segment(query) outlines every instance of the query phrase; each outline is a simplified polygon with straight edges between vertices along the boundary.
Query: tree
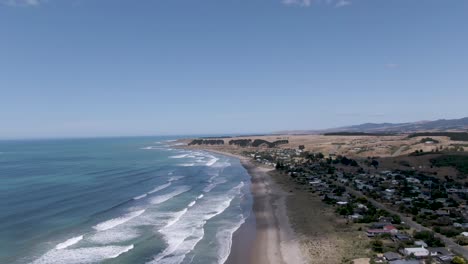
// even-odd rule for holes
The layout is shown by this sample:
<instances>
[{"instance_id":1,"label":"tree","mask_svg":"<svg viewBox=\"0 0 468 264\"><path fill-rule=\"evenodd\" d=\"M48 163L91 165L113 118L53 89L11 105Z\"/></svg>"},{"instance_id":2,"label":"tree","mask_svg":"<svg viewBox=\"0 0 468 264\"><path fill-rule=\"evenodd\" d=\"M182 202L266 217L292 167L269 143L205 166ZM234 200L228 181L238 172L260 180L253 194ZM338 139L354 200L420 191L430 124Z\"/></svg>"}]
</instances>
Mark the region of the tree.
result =
<instances>
[{"instance_id":1,"label":"tree","mask_svg":"<svg viewBox=\"0 0 468 264\"><path fill-rule=\"evenodd\" d=\"M452 263L455 264L467 264L467 261L463 258L459 256L455 256L452 260Z\"/></svg>"},{"instance_id":2,"label":"tree","mask_svg":"<svg viewBox=\"0 0 468 264\"><path fill-rule=\"evenodd\" d=\"M374 251L378 253L382 253L383 251L383 242L380 240L374 240L371 242L371 246L373 250Z\"/></svg>"}]
</instances>

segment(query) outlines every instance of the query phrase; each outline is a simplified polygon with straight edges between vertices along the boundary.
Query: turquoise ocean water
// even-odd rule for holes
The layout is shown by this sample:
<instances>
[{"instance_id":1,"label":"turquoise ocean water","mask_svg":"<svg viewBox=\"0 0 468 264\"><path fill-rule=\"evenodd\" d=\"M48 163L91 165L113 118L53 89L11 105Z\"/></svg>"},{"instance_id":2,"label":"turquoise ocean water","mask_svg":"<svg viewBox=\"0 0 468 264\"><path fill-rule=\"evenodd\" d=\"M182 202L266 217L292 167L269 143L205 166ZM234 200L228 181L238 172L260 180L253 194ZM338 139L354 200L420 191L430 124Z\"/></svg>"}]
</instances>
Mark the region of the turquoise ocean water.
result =
<instances>
[{"instance_id":1,"label":"turquoise ocean water","mask_svg":"<svg viewBox=\"0 0 468 264\"><path fill-rule=\"evenodd\" d=\"M252 202L249 176L238 160L201 151L192 151L177 149L172 138L142 137L134 138L0 141L0 263L177 263L224 263L230 252L233 232L239 228L251 210Z\"/></svg>"}]
</instances>

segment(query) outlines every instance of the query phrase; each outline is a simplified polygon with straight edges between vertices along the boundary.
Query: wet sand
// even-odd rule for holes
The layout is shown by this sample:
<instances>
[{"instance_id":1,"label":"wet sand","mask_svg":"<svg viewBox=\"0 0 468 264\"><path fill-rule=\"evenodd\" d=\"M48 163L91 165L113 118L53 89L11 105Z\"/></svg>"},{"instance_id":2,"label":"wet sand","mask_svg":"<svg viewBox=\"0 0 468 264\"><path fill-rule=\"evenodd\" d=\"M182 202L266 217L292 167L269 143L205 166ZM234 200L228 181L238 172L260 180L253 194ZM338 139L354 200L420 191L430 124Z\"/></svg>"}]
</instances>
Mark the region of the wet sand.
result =
<instances>
[{"instance_id":1,"label":"wet sand","mask_svg":"<svg viewBox=\"0 0 468 264\"><path fill-rule=\"evenodd\" d=\"M272 264L280 264L291 263L298 264L306 262L301 251L299 242L295 233L290 224L287 213L286 200L288 193L284 192L273 180L269 174L272 169L256 165L248 158L227 153L221 152L217 153L238 158L251 176L251 187L253 199L253 210L251 215L241 227L235 233L233 239L233 244L230 255L226 263L232 264L239 263Z\"/></svg>"}]
</instances>

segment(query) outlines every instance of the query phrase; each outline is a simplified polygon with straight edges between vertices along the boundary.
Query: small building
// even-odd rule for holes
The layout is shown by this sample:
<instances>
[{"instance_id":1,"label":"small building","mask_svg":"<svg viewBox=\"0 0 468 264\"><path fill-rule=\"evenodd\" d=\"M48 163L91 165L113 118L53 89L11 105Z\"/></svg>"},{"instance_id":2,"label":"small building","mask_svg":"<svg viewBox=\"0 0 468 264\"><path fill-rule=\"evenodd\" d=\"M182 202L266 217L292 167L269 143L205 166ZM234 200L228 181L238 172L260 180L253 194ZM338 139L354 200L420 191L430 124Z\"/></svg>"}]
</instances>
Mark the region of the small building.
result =
<instances>
[{"instance_id":1,"label":"small building","mask_svg":"<svg viewBox=\"0 0 468 264\"><path fill-rule=\"evenodd\" d=\"M425 241L419 240L417 241L416 242L415 240L414 245L426 248L428 247L427 243L423 242Z\"/></svg>"},{"instance_id":2,"label":"small building","mask_svg":"<svg viewBox=\"0 0 468 264\"><path fill-rule=\"evenodd\" d=\"M384 257L387 261L391 261L398 260L402 259L402 256L400 254L393 252L386 252L388 253L384 253Z\"/></svg>"},{"instance_id":3,"label":"small building","mask_svg":"<svg viewBox=\"0 0 468 264\"><path fill-rule=\"evenodd\" d=\"M411 237L409 235L398 233L400 234L396 234L395 236L395 240L396 239L400 241L407 241L411 240Z\"/></svg>"},{"instance_id":4,"label":"small building","mask_svg":"<svg viewBox=\"0 0 468 264\"><path fill-rule=\"evenodd\" d=\"M398 229L391 225L387 225L380 229L368 229L367 232L367 236L369 237L373 237L378 235L387 234L392 234L394 235L398 233Z\"/></svg>"},{"instance_id":5,"label":"small building","mask_svg":"<svg viewBox=\"0 0 468 264\"><path fill-rule=\"evenodd\" d=\"M427 248L429 251L431 256L454 256L454 254L450 252L447 248L441 247L434 247L432 248Z\"/></svg>"},{"instance_id":6,"label":"small building","mask_svg":"<svg viewBox=\"0 0 468 264\"><path fill-rule=\"evenodd\" d=\"M425 248L421 247L418 247L414 248L404 248L403 251L404 255L407 256L413 255L416 257L425 257L429 256L429 251Z\"/></svg>"},{"instance_id":7,"label":"small building","mask_svg":"<svg viewBox=\"0 0 468 264\"><path fill-rule=\"evenodd\" d=\"M393 260L395 261L390 261L389 264L421 264L421 262L417 260Z\"/></svg>"}]
</instances>

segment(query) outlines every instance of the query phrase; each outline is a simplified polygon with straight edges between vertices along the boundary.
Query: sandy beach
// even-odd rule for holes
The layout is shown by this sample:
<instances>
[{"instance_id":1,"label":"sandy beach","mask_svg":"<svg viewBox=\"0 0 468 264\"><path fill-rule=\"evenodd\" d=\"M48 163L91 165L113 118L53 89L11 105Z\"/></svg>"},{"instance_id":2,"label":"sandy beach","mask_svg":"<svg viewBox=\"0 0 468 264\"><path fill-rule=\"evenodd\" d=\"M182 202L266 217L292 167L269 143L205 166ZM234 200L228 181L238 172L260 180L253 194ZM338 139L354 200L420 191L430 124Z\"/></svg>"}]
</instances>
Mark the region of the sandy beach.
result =
<instances>
[{"instance_id":1,"label":"sandy beach","mask_svg":"<svg viewBox=\"0 0 468 264\"><path fill-rule=\"evenodd\" d=\"M243 226L234 234L233 243L231 254L226 263L232 264L236 263L279 264L293 263L298 264L308 262L302 253L300 244L298 238L289 221L286 203L286 199L289 194L281 189L273 180L269 173L272 169L255 164L248 158L238 155L217 151L213 152L238 158L249 173L251 177L251 188L254 201L252 213Z\"/></svg>"},{"instance_id":2,"label":"sandy beach","mask_svg":"<svg viewBox=\"0 0 468 264\"><path fill-rule=\"evenodd\" d=\"M278 173L272 168L259 164L237 152L231 153L222 147L205 146L200 149L239 159L251 177L251 189L253 197L253 207L251 215L241 227L234 233L231 253L226 263L230 264L245 263L294 263L327 264L350 263L354 260L368 254L368 240L359 229L360 225L348 225L347 220L336 216L334 209L323 203L318 195L311 193L307 187L297 184L286 175Z\"/></svg>"}]
</instances>

